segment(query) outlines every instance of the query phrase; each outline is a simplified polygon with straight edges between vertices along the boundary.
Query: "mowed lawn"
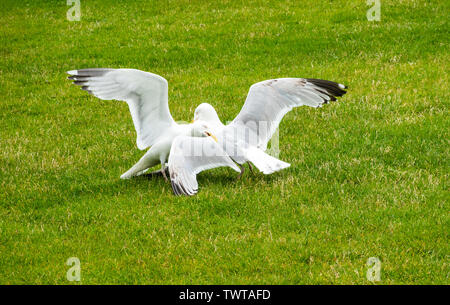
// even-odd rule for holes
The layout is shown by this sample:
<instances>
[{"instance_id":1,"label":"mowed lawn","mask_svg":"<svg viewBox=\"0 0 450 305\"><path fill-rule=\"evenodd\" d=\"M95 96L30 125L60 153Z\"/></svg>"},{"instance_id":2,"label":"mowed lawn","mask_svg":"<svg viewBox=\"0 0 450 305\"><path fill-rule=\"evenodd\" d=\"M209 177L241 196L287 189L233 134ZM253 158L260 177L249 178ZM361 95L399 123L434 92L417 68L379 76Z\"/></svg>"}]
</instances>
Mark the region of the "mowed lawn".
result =
<instances>
[{"instance_id":1,"label":"mowed lawn","mask_svg":"<svg viewBox=\"0 0 450 305\"><path fill-rule=\"evenodd\" d=\"M66 19L67 1L1 1L0 21L0 284L371 284L366 278L369 256L381 260L381 284L449 284L449 35L449 1L381 1L381 21L368 22L366 1L176 1L81 1L81 21L71 22ZM196 106L205 101L215 106L222 121L232 120L242 107L250 85L261 80L283 77L306 77L328 79L349 85L348 94L338 102L319 109L303 107L292 110L280 124L280 158L292 164L290 168L269 176L247 173L238 181L234 171L223 168L203 172L198 176L200 191L196 197L174 197L169 183L160 178L142 177L125 181L118 178L144 154L136 148L135 130L126 103L99 100L69 83L65 70L91 67L134 68L160 74L169 81L169 106L175 120L191 121ZM69 282L66 277L68 257L78 257L81 262L81 282Z\"/></svg>"}]
</instances>

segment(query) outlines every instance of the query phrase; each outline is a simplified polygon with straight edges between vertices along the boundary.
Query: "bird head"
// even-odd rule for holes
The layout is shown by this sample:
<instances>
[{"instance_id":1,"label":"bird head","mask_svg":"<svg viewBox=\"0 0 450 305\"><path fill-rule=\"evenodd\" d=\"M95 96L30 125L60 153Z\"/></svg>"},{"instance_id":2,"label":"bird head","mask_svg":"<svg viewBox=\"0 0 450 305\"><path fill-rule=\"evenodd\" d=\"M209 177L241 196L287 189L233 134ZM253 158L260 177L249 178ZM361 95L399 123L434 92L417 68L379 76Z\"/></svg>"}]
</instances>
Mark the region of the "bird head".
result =
<instances>
[{"instance_id":1,"label":"bird head","mask_svg":"<svg viewBox=\"0 0 450 305\"><path fill-rule=\"evenodd\" d=\"M195 109L193 121L191 122L195 122L199 120L210 122L214 123L218 121L220 122L220 120L213 106L207 103L202 103Z\"/></svg>"},{"instance_id":2,"label":"bird head","mask_svg":"<svg viewBox=\"0 0 450 305\"><path fill-rule=\"evenodd\" d=\"M213 134L209 126L206 122L200 120L196 120L192 125L192 129L191 136L198 137L209 137L213 138L217 143L218 141L217 137Z\"/></svg>"}]
</instances>

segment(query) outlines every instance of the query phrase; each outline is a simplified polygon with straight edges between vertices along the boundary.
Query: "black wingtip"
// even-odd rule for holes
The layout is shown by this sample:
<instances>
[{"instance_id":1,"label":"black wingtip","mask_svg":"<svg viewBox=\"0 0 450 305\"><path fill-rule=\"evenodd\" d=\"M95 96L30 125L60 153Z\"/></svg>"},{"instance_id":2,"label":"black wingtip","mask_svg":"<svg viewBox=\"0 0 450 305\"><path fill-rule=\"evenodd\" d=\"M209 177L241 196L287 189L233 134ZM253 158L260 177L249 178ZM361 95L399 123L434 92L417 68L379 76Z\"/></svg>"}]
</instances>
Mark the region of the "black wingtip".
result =
<instances>
[{"instance_id":1,"label":"black wingtip","mask_svg":"<svg viewBox=\"0 0 450 305\"><path fill-rule=\"evenodd\" d=\"M186 195L186 194L182 188L180 184L174 183L176 182L171 181L172 189L175 195L177 196L181 196Z\"/></svg>"},{"instance_id":2,"label":"black wingtip","mask_svg":"<svg viewBox=\"0 0 450 305\"><path fill-rule=\"evenodd\" d=\"M179 196L178 190L175 183L172 181L171 180L171 184L174 195Z\"/></svg>"},{"instance_id":3,"label":"black wingtip","mask_svg":"<svg viewBox=\"0 0 450 305\"><path fill-rule=\"evenodd\" d=\"M336 101L338 96L339 97L340 97L347 93L347 91L343 90L349 88L345 85L341 84L331 81L319 79L309 78L308 77L307 81L312 84L321 89L320 92L326 94L330 97L330 101Z\"/></svg>"},{"instance_id":4,"label":"black wingtip","mask_svg":"<svg viewBox=\"0 0 450 305\"><path fill-rule=\"evenodd\" d=\"M85 80L74 80L73 84L83 86L88 82Z\"/></svg>"}]
</instances>

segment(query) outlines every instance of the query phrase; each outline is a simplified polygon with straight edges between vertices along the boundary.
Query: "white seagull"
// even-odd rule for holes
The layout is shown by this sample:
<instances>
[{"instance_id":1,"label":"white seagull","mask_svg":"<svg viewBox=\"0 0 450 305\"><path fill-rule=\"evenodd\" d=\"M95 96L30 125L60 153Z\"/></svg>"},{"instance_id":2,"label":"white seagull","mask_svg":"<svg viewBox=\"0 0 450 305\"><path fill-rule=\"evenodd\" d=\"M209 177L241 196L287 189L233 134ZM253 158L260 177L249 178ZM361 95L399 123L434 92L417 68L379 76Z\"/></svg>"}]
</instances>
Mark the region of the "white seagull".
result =
<instances>
[{"instance_id":1,"label":"white seagull","mask_svg":"<svg viewBox=\"0 0 450 305\"><path fill-rule=\"evenodd\" d=\"M222 124L215 110L211 105L204 103L198 106L194 114L194 123L181 125L174 122L168 107L168 82L159 75L132 69L82 69L69 71L70 79L84 90L103 100L122 100L128 103L137 134L137 147L142 150L151 147L137 163L120 177L125 179L140 175L153 166L161 163L161 172L166 180L166 164L167 160L173 192L177 195L195 195L198 191L197 174L201 171L221 166L227 166L242 174L244 170L242 163L251 162L266 175L290 166L290 165L265 153L268 143L284 115L293 108L304 105L319 107L346 93L344 85L324 80L296 78L268 80L252 85L242 110L234 120L226 126ZM213 131L219 135L220 141L214 136ZM238 163L239 167L234 162Z\"/></svg>"},{"instance_id":2,"label":"white seagull","mask_svg":"<svg viewBox=\"0 0 450 305\"><path fill-rule=\"evenodd\" d=\"M279 160L265 153L268 143L285 114L294 108L305 105L316 108L328 103L345 94L345 85L326 80L306 78L282 78L263 81L251 86L245 102L240 112L230 124L224 125L219 118L214 107L206 103L200 104L195 110L193 123L199 120L207 122L217 136L224 149L231 158L239 164L242 174L244 170L243 163L250 161L261 171L266 175L290 166L288 163ZM248 163L251 169L251 163Z\"/></svg>"},{"instance_id":3,"label":"white seagull","mask_svg":"<svg viewBox=\"0 0 450 305\"><path fill-rule=\"evenodd\" d=\"M168 81L159 75L133 69L114 69L94 68L68 71L69 77L74 83L91 94L103 100L119 100L127 102L137 134L137 147L142 150L151 147L137 163L121 176L122 180L140 175L153 166L161 164L161 172L166 180L166 162L168 162L172 186L175 194L194 195L198 189L195 175L203 170L221 166L228 166L237 171L239 170L235 163L224 153L220 146L216 143L217 139L211 132L208 124L199 120L192 124L177 124L171 116L168 105Z\"/></svg>"}]
</instances>

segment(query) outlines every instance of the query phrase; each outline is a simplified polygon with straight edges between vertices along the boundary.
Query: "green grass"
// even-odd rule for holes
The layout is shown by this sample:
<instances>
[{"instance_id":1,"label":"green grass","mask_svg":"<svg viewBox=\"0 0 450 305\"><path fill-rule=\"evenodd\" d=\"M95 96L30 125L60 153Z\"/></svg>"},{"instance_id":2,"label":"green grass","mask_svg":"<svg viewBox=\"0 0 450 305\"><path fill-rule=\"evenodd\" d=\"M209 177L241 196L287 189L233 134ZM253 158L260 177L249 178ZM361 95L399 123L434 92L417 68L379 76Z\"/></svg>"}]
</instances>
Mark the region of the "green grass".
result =
<instances>
[{"instance_id":1,"label":"green grass","mask_svg":"<svg viewBox=\"0 0 450 305\"><path fill-rule=\"evenodd\" d=\"M381 284L449 284L449 77L449 1L382 1L380 23L366 20L367 1L245 1L245 5L234 1L96 1L81 1L82 16L79 22L66 21L67 1L2 1L0 13L0 191L0 284L71 284L66 279L66 260L73 256L81 258L82 284L366 284L367 258L378 257L381 261ZM328 79L348 84L349 92L341 101L319 109L301 107L286 115L280 126L280 158L292 164L289 169L269 176L247 174L235 182L236 173L228 169L212 170L199 174L200 193L192 198L173 196L170 185L161 179L141 178L125 181L118 178L144 154L135 147L135 133L126 103L98 100L67 82L65 70L89 67L129 67L160 74L169 81L169 104L176 120L191 121L195 107L203 101L213 104L224 121L231 120L239 112L251 84L266 79L282 77L308 77Z\"/></svg>"}]
</instances>

